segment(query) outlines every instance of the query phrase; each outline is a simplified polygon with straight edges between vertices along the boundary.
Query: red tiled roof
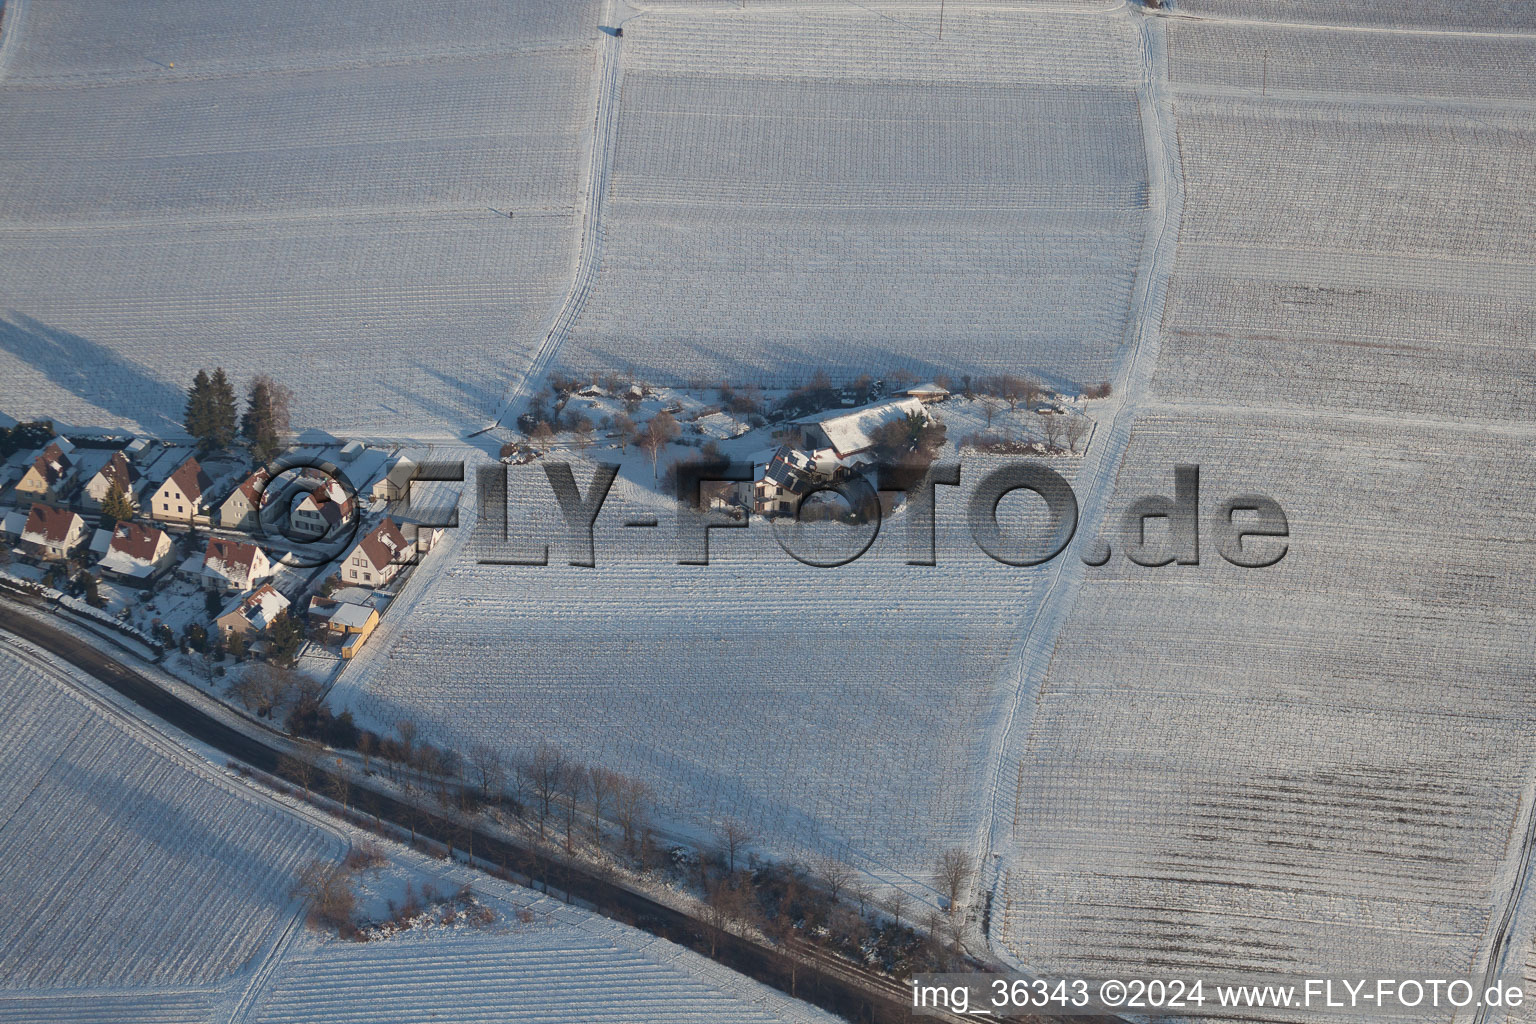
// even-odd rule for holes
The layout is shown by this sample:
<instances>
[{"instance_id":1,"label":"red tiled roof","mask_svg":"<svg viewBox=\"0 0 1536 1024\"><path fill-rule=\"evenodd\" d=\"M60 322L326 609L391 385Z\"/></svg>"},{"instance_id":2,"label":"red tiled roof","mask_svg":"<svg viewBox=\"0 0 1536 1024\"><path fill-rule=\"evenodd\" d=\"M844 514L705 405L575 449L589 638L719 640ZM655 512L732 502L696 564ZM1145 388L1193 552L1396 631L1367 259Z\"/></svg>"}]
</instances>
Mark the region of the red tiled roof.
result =
<instances>
[{"instance_id":1,"label":"red tiled roof","mask_svg":"<svg viewBox=\"0 0 1536 1024\"><path fill-rule=\"evenodd\" d=\"M206 490L210 487L212 482L195 457L190 457L172 473L169 479L177 485L181 492L189 501L198 502Z\"/></svg>"},{"instance_id":2,"label":"red tiled roof","mask_svg":"<svg viewBox=\"0 0 1536 1024\"><path fill-rule=\"evenodd\" d=\"M136 560L148 562L153 561L164 534L159 529L136 523L119 523L116 528L109 549Z\"/></svg>"},{"instance_id":3,"label":"red tiled roof","mask_svg":"<svg viewBox=\"0 0 1536 1024\"><path fill-rule=\"evenodd\" d=\"M233 575L246 576L250 574L254 560L259 549L255 545L247 544L232 540L214 537L209 540L205 554L204 565L223 565L227 570L234 569Z\"/></svg>"},{"instance_id":4,"label":"red tiled roof","mask_svg":"<svg viewBox=\"0 0 1536 1024\"><path fill-rule=\"evenodd\" d=\"M34 461L33 466L50 486L58 482L73 464L56 442L51 442Z\"/></svg>"},{"instance_id":5,"label":"red tiled roof","mask_svg":"<svg viewBox=\"0 0 1536 1024\"><path fill-rule=\"evenodd\" d=\"M51 544L58 544L66 541L74 524L79 518L76 514L67 510L41 504L34 504L28 518L23 535L42 536Z\"/></svg>"},{"instance_id":6,"label":"red tiled roof","mask_svg":"<svg viewBox=\"0 0 1536 1024\"><path fill-rule=\"evenodd\" d=\"M123 452L119 451L113 454L111 458L102 468L97 475L105 479L109 486L116 485L125 495L131 492L132 482L136 474Z\"/></svg>"},{"instance_id":7,"label":"red tiled roof","mask_svg":"<svg viewBox=\"0 0 1536 1024\"><path fill-rule=\"evenodd\" d=\"M409 546L398 526L387 516L380 524L371 531L360 541L359 546L371 562L375 569L381 569L397 560Z\"/></svg>"}]
</instances>

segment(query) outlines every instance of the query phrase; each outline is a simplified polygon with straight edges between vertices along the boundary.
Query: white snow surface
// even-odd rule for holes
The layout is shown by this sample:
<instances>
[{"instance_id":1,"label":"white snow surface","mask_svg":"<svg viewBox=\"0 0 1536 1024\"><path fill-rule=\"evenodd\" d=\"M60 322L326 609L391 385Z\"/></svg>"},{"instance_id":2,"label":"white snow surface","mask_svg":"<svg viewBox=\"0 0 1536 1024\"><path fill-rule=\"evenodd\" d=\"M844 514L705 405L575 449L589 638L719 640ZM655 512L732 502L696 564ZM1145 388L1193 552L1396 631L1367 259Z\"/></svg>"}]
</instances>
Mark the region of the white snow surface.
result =
<instances>
[{"instance_id":1,"label":"white snow surface","mask_svg":"<svg viewBox=\"0 0 1536 1024\"><path fill-rule=\"evenodd\" d=\"M0 320L0 405L13 415L175 434L185 386L196 368L222 363L240 389L253 374L268 372L295 391L294 423L355 434L418 437L454 435L488 417L564 290L570 264L596 26L595 4L554 0L514 5L395 2L161 4L155 8L83 1L8 4L0 92L0 275L7 283Z\"/></svg>"}]
</instances>

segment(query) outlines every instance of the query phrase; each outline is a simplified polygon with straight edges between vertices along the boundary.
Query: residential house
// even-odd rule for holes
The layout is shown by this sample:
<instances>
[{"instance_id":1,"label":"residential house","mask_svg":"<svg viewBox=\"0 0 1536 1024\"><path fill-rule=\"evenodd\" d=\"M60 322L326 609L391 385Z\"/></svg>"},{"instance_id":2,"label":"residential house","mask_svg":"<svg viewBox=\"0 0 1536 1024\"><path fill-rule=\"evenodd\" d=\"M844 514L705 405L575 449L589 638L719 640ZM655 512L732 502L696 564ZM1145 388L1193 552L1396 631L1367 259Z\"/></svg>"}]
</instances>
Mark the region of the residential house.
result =
<instances>
[{"instance_id":1,"label":"residential house","mask_svg":"<svg viewBox=\"0 0 1536 1024\"><path fill-rule=\"evenodd\" d=\"M98 564L98 568L105 574L135 586L148 586L173 566L175 561L175 548L168 533L154 527L142 524L124 522L116 525L106 554Z\"/></svg>"},{"instance_id":2,"label":"residential house","mask_svg":"<svg viewBox=\"0 0 1536 1024\"><path fill-rule=\"evenodd\" d=\"M85 507L98 510L113 487L117 487L125 497L132 499L134 495L134 487L139 475L123 451L118 451L86 482L81 494L80 501Z\"/></svg>"},{"instance_id":3,"label":"residential house","mask_svg":"<svg viewBox=\"0 0 1536 1024\"><path fill-rule=\"evenodd\" d=\"M800 420L791 425L795 443L782 445L754 474L753 511L764 516L792 513L806 493L819 487L837 483L866 470L874 463L875 438L881 426L915 415L930 418L919 398L908 396L877 403L838 415Z\"/></svg>"},{"instance_id":4,"label":"residential house","mask_svg":"<svg viewBox=\"0 0 1536 1024\"><path fill-rule=\"evenodd\" d=\"M201 514L203 503L213 482L195 457L189 457L171 474L152 496L148 512L149 518L159 521L192 523L193 518Z\"/></svg>"},{"instance_id":5,"label":"residential house","mask_svg":"<svg viewBox=\"0 0 1536 1024\"><path fill-rule=\"evenodd\" d=\"M22 549L33 557L49 560L63 560L88 539L89 531L86 523L77 513L43 504L34 504L21 534Z\"/></svg>"},{"instance_id":6,"label":"residential house","mask_svg":"<svg viewBox=\"0 0 1536 1024\"><path fill-rule=\"evenodd\" d=\"M215 619L215 624L221 635L227 637L235 633L248 637L264 632L279 615L288 608L290 601L269 584L264 584L254 590L238 598Z\"/></svg>"},{"instance_id":7,"label":"residential house","mask_svg":"<svg viewBox=\"0 0 1536 1024\"><path fill-rule=\"evenodd\" d=\"M75 446L66 438L59 437L49 442L33 461L15 487L17 498L45 502L61 502L74 480L74 462L71 456Z\"/></svg>"},{"instance_id":8,"label":"residential house","mask_svg":"<svg viewBox=\"0 0 1536 1024\"><path fill-rule=\"evenodd\" d=\"M201 582L205 589L241 592L252 590L258 583L273 576L271 563L262 549L252 544L216 537L209 539L202 563Z\"/></svg>"},{"instance_id":9,"label":"residential house","mask_svg":"<svg viewBox=\"0 0 1536 1024\"><path fill-rule=\"evenodd\" d=\"M371 494L374 499L391 502L409 498L410 481L416 472L416 465L411 459L402 455L395 460L384 476L374 483Z\"/></svg>"},{"instance_id":10,"label":"residential house","mask_svg":"<svg viewBox=\"0 0 1536 1024\"><path fill-rule=\"evenodd\" d=\"M291 527L295 533L316 537L323 536L343 521L352 513L353 503L340 483L334 480L327 480L311 490L294 505L290 518Z\"/></svg>"},{"instance_id":11,"label":"residential house","mask_svg":"<svg viewBox=\"0 0 1536 1024\"><path fill-rule=\"evenodd\" d=\"M411 554L412 546L391 518L387 517L373 529L363 536L341 561L340 575L345 584L373 587L382 586L393 580Z\"/></svg>"},{"instance_id":12,"label":"residential house","mask_svg":"<svg viewBox=\"0 0 1536 1024\"><path fill-rule=\"evenodd\" d=\"M218 508L218 523L223 529L254 530L258 527L261 506L265 503L266 488L271 479L269 471L264 467L258 469L239 485L234 490Z\"/></svg>"}]
</instances>

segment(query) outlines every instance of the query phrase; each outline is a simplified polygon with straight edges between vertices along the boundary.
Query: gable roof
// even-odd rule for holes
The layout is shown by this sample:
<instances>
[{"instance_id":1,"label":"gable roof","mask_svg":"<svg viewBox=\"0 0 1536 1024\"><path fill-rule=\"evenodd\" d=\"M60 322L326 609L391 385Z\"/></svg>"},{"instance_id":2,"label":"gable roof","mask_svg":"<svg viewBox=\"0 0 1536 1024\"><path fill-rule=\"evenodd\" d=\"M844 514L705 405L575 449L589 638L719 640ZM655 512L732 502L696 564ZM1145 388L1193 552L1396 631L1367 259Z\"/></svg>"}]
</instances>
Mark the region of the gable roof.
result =
<instances>
[{"instance_id":1,"label":"gable roof","mask_svg":"<svg viewBox=\"0 0 1536 1024\"><path fill-rule=\"evenodd\" d=\"M254 629L263 630L283 611L288 608L290 602L269 583L262 586L239 598L218 617L222 619L232 614L237 614L248 622Z\"/></svg>"},{"instance_id":2,"label":"gable roof","mask_svg":"<svg viewBox=\"0 0 1536 1024\"><path fill-rule=\"evenodd\" d=\"M214 537L209 539L203 560L204 570L232 579L241 580L246 579L252 574L254 562L261 550L255 545L223 538Z\"/></svg>"},{"instance_id":3,"label":"gable roof","mask_svg":"<svg viewBox=\"0 0 1536 1024\"><path fill-rule=\"evenodd\" d=\"M33 467L50 487L66 476L74 464L56 440L49 443L33 461Z\"/></svg>"},{"instance_id":4,"label":"gable roof","mask_svg":"<svg viewBox=\"0 0 1536 1024\"><path fill-rule=\"evenodd\" d=\"M386 517L379 525L362 538L357 547L370 561L375 569L381 569L397 560L410 546L392 518Z\"/></svg>"},{"instance_id":5,"label":"gable roof","mask_svg":"<svg viewBox=\"0 0 1536 1024\"><path fill-rule=\"evenodd\" d=\"M116 451L92 479L100 478L110 487L115 485L126 495L131 494L132 485L138 474L122 451Z\"/></svg>"},{"instance_id":6,"label":"gable roof","mask_svg":"<svg viewBox=\"0 0 1536 1024\"><path fill-rule=\"evenodd\" d=\"M872 448L875 443L873 435L881 426L912 414L927 415L921 402L916 397L905 397L884 402L844 414L816 421L838 455L844 457Z\"/></svg>"},{"instance_id":7,"label":"gable roof","mask_svg":"<svg viewBox=\"0 0 1536 1024\"><path fill-rule=\"evenodd\" d=\"M238 486L231 495L231 499L236 495L242 495L254 507L265 492L264 488L271 478L267 468L263 466L258 468L243 481Z\"/></svg>"},{"instance_id":8,"label":"gable roof","mask_svg":"<svg viewBox=\"0 0 1536 1024\"><path fill-rule=\"evenodd\" d=\"M167 482L175 484L186 498L194 503L200 501L203 495L212 484L211 480L195 457L190 457L170 475Z\"/></svg>"},{"instance_id":9,"label":"gable roof","mask_svg":"<svg viewBox=\"0 0 1536 1024\"><path fill-rule=\"evenodd\" d=\"M24 539L40 538L50 544L66 543L77 522L84 525L79 516L70 511L41 504L34 504L29 515L22 535Z\"/></svg>"},{"instance_id":10,"label":"gable roof","mask_svg":"<svg viewBox=\"0 0 1536 1024\"><path fill-rule=\"evenodd\" d=\"M164 532L153 527L136 523L119 523L114 531L108 554L115 553L133 561L153 562L165 536Z\"/></svg>"}]
</instances>

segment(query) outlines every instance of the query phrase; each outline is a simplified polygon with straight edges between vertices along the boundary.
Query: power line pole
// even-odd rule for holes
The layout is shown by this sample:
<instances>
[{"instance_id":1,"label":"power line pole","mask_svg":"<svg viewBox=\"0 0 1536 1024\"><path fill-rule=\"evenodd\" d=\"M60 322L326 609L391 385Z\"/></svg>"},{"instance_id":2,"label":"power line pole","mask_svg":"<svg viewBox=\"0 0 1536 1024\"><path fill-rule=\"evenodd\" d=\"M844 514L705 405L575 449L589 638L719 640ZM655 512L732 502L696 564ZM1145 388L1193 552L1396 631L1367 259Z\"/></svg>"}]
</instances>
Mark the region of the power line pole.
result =
<instances>
[{"instance_id":1,"label":"power line pole","mask_svg":"<svg viewBox=\"0 0 1536 1024\"><path fill-rule=\"evenodd\" d=\"M1267 65L1268 53L1266 49L1263 53L1263 73L1261 91L1261 95L1267 97Z\"/></svg>"},{"instance_id":2,"label":"power line pole","mask_svg":"<svg viewBox=\"0 0 1536 1024\"><path fill-rule=\"evenodd\" d=\"M944 21L944 9L945 5L944 0L940 0L940 11L938 33L938 37L939 41L942 41L942 37Z\"/></svg>"}]
</instances>

